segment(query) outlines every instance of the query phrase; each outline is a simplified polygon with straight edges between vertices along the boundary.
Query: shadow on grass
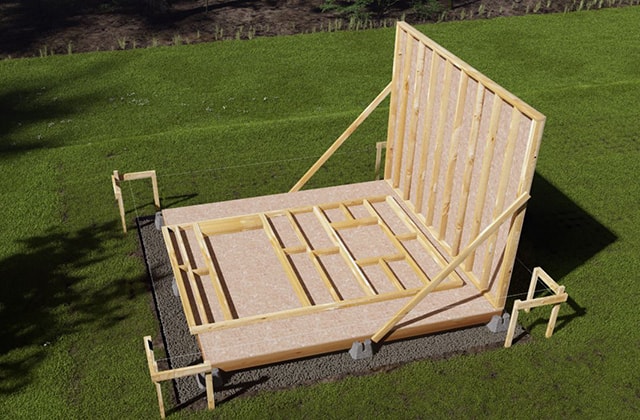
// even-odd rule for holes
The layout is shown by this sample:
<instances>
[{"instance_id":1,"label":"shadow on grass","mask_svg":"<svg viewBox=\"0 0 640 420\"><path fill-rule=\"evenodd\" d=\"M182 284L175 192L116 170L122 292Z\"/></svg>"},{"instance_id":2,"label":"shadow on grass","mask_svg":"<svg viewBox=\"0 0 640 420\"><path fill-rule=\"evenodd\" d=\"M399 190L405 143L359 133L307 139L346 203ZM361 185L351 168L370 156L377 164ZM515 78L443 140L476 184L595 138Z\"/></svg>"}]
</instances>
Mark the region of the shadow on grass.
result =
<instances>
[{"instance_id":1,"label":"shadow on grass","mask_svg":"<svg viewBox=\"0 0 640 420\"><path fill-rule=\"evenodd\" d=\"M40 139L36 138L31 141L24 143L19 143L11 139L11 133L33 124L47 120L51 120L63 118L70 114L72 110L61 107L57 104L53 106L26 106L27 103L33 103L33 99L43 92L39 87L32 89L16 89L4 92L0 92L0 113L3 117L0 121L0 157L5 157L12 154L18 154L33 149L47 147L48 141L44 139Z\"/></svg>"},{"instance_id":2,"label":"shadow on grass","mask_svg":"<svg viewBox=\"0 0 640 420\"><path fill-rule=\"evenodd\" d=\"M61 124L76 123L76 119L86 114L87 108L97 103L107 103L108 97L105 93L91 92L73 95L66 95L69 87L85 79L99 80L103 75L117 71L122 61L106 59L95 62L76 61L76 65L71 69L67 67L64 72L50 74L46 71L53 71L53 67L41 67L39 72L30 73L16 80L4 78L0 72L0 146L0 159L13 157L27 151L45 148L61 147L69 144L69 134L57 129ZM94 89L101 89L97 84L93 84ZM117 89L118 85L112 84L112 89Z\"/></svg>"},{"instance_id":3,"label":"shadow on grass","mask_svg":"<svg viewBox=\"0 0 640 420\"><path fill-rule=\"evenodd\" d=\"M518 299L524 300L528 289L532 270L535 266L540 266L553 278L562 284L562 278L584 264L595 255L617 240L617 236L594 218L543 177L536 173L533 182L531 194L532 198L528 205L518 253L518 260L515 265L509 292L510 302L506 307L510 310L513 300ZM558 317L557 331L574 318L584 316L588 310L571 298L571 291L569 287L569 299L567 303L573 313ZM538 282L536 296L547 287ZM536 321L532 326L549 321L547 316L545 320Z\"/></svg>"},{"instance_id":4,"label":"shadow on grass","mask_svg":"<svg viewBox=\"0 0 640 420\"><path fill-rule=\"evenodd\" d=\"M117 224L110 222L77 230L73 232L50 231L42 235L25 238L20 241L25 251L0 260L0 355L5 355L0 362L0 394L9 394L20 390L30 383L33 372L46 356L47 348L64 336L75 332L88 325L96 329L109 328L127 317L127 303L139 294L145 292L145 284L141 279L129 278L108 278L104 284L93 284L89 287L81 287L89 278L89 274L82 274L85 269L110 257L107 241L120 237Z\"/></svg>"},{"instance_id":5,"label":"shadow on grass","mask_svg":"<svg viewBox=\"0 0 640 420\"><path fill-rule=\"evenodd\" d=\"M177 195L165 197L162 198L162 202L163 208L167 208L178 207L178 204L183 204L181 203L189 202L193 199L199 195L196 193L191 193L187 194ZM152 204L154 203L149 203Z\"/></svg>"}]
</instances>

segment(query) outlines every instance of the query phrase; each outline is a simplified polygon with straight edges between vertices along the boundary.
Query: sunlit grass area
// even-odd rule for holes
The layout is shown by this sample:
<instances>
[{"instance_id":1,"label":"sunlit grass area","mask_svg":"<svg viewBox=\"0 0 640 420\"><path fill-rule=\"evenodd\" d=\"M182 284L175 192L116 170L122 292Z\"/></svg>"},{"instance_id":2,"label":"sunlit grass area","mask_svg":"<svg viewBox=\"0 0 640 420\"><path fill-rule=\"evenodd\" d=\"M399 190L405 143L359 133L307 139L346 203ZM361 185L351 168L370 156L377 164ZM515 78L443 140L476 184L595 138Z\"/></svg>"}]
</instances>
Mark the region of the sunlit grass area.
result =
<instances>
[{"instance_id":1,"label":"sunlit grass area","mask_svg":"<svg viewBox=\"0 0 640 420\"><path fill-rule=\"evenodd\" d=\"M155 418L158 408L143 352L142 336L158 332L132 218L154 212L149 182L126 183L123 190L131 233L122 235L109 178L114 169L124 172L156 169L164 208L286 191L390 80L394 30L329 33L188 46L0 61L0 288L0 418ZM415 363L390 372L237 399L219 405L214 415L233 418L346 417L443 417L630 418L640 410L640 345L637 274L640 268L640 120L637 113L640 106L640 7L558 15L533 16L429 25L419 29L548 116L519 256L525 266L541 265L566 288L572 300L562 307L555 336L544 339L548 308L540 308L519 318L534 338L525 345L448 359ZM385 102L310 183L310 187L374 179L375 142L386 140ZM210 412L181 410L172 417L210 417Z\"/></svg>"}]
</instances>

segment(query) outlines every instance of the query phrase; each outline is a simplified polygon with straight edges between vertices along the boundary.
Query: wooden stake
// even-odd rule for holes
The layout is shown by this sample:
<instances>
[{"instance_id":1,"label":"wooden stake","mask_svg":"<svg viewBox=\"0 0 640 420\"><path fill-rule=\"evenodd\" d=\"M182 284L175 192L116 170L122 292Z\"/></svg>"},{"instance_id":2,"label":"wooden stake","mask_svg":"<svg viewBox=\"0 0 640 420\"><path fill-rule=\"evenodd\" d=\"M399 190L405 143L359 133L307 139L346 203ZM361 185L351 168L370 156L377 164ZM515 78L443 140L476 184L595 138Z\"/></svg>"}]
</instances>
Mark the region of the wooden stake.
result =
<instances>
[{"instance_id":1,"label":"wooden stake","mask_svg":"<svg viewBox=\"0 0 640 420\"><path fill-rule=\"evenodd\" d=\"M208 407L209 410L213 410L215 407L215 399L214 395L213 376L211 372L211 371L209 371L205 373L205 377L206 391Z\"/></svg>"},{"instance_id":2,"label":"wooden stake","mask_svg":"<svg viewBox=\"0 0 640 420\"><path fill-rule=\"evenodd\" d=\"M159 382L154 382L155 387L157 395L160 413L161 418L165 420L165 410L161 385Z\"/></svg>"},{"instance_id":3,"label":"wooden stake","mask_svg":"<svg viewBox=\"0 0 640 420\"><path fill-rule=\"evenodd\" d=\"M144 171L131 173L127 173L123 175L122 180L126 181L142 179L151 178L154 199L154 203L156 210L160 210L160 204L158 188L157 179L155 170L150 170L148 171Z\"/></svg>"},{"instance_id":4,"label":"wooden stake","mask_svg":"<svg viewBox=\"0 0 640 420\"><path fill-rule=\"evenodd\" d=\"M157 180L155 170L130 173L120 175L118 171L114 170L111 177L115 198L117 200L123 229L124 233L127 233L125 211L121 187L120 182L140 179L151 178L153 191L154 203L156 210L160 210L160 204Z\"/></svg>"},{"instance_id":5,"label":"wooden stake","mask_svg":"<svg viewBox=\"0 0 640 420\"><path fill-rule=\"evenodd\" d=\"M517 299L519 300L514 301L512 312L509 325L507 331L504 347L508 348L512 345L513 337L515 332L515 328L517 324L517 319L518 319L521 300Z\"/></svg>"},{"instance_id":6,"label":"wooden stake","mask_svg":"<svg viewBox=\"0 0 640 420\"><path fill-rule=\"evenodd\" d=\"M560 303L566 301L568 297L565 297L562 301L553 306L550 317L545 334L545 338L550 338L554 331L556 323L560 308ZM559 292L560 294L564 294L564 286L561 286Z\"/></svg>"},{"instance_id":7,"label":"wooden stake","mask_svg":"<svg viewBox=\"0 0 640 420\"><path fill-rule=\"evenodd\" d=\"M152 348L152 341L151 336L145 336L143 340L148 367L152 379L158 372L157 361L156 363ZM165 410L162 391L160 383L157 381L153 381L155 387L160 413L161 418L164 419L165 417Z\"/></svg>"},{"instance_id":8,"label":"wooden stake","mask_svg":"<svg viewBox=\"0 0 640 420\"><path fill-rule=\"evenodd\" d=\"M120 214L123 231L125 233L127 232L125 212L121 188L120 184L121 180L120 176L117 170L114 170L112 177L111 175L112 182L115 198L118 204L119 212Z\"/></svg>"},{"instance_id":9,"label":"wooden stake","mask_svg":"<svg viewBox=\"0 0 640 420\"><path fill-rule=\"evenodd\" d=\"M519 311L523 309L526 313L532 308L552 304L554 304L545 334L545 338L550 338L554 330L561 303L568 301L568 295L565 291L565 287L557 284L546 272L539 267L537 267L533 270L526 301L516 300L514 303L509 326L504 346L507 348L511 346ZM533 298L537 282L539 279L551 289L556 294L540 298Z\"/></svg>"},{"instance_id":10,"label":"wooden stake","mask_svg":"<svg viewBox=\"0 0 640 420\"><path fill-rule=\"evenodd\" d=\"M152 343L151 336L145 336L143 340L147 361L151 379L154 383L156 390L161 418L165 418L165 409L160 382L199 374L205 374L205 380L209 375L209 380L206 382L207 386L207 397L210 409L214 409L213 394L213 384L211 380L211 375L212 367L210 362L206 361L197 365L194 365L181 368L159 371L152 348Z\"/></svg>"}]
</instances>

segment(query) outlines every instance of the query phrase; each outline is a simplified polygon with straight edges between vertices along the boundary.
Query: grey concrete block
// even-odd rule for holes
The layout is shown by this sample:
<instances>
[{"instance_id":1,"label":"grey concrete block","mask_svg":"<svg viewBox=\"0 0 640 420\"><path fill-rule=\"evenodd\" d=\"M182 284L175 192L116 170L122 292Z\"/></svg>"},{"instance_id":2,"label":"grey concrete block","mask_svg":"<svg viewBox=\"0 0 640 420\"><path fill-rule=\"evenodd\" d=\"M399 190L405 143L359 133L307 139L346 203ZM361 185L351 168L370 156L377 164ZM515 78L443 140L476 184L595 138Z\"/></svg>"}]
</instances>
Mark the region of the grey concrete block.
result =
<instances>
[{"instance_id":1,"label":"grey concrete block","mask_svg":"<svg viewBox=\"0 0 640 420\"><path fill-rule=\"evenodd\" d=\"M221 387L225 384L224 383L223 371L218 368L212 368L213 381L214 389ZM199 389L204 390L206 389L205 374L197 374L196 377L196 381L198 385Z\"/></svg>"},{"instance_id":2,"label":"grey concrete block","mask_svg":"<svg viewBox=\"0 0 640 420\"><path fill-rule=\"evenodd\" d=\"M357 341L353 343L349 353L353 360L357 360L368 359L373 357L373 351L372 340L368 339L363 343Z\"/></svg>"},{"instance_id":3,"label":"grey concrete block","mask_svg":"<svg viewBox=\"0 0 640 420\"><path fill-rule=\"evenodd\" d=\"M161 230L161 229L164 224L162 213L163 212L156 212L155 215L155 219L154 224L155 222L155 227L157 230Z\"/></svg>"},{"instance_id":4,"label":"grey concrete block","mask_svg":"<svg viewBox=\"0 0 640 420\"><path fill-rule=\"evenodd\" d=\"M173 276L172 281L172 290L173 294L175 297L179 297L179 291L176 279Z\"/></svg>"},{"instance_id":5,"label":"grey concrete block","mask_svg":"<svg viewBox=\"0 0 640 420\"><path fill-rule=\"evenodd\" d=\"M510 319L510 313L505 312L502 316L494 315L491 320L487 325L487 327L492 333L504 332L508 330Z\"/></svg>"}]
</instances>

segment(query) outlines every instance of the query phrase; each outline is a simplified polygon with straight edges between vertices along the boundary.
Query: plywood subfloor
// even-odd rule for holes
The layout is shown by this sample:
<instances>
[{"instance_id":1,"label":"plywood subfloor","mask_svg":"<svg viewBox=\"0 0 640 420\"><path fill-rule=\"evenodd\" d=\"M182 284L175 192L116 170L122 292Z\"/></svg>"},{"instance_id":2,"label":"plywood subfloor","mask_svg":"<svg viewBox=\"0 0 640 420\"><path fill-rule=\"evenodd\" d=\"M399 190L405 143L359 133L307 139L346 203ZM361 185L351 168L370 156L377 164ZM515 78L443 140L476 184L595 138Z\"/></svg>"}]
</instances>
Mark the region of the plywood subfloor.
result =
<instances>
[{"instance_id":1,"label":"plywood subfloor","mask_svg":"<svg viewBox=\"0 0 640 420\"><path fill-rule=\"evenodd\" d=\"M367 339L372 335L407 302L409 297L292 317L202 333L198 337L204 358L222 369L233 370L343 349L348 349L353 341ZM229 292L233 299L233 312L240 317L269 313L301 306L280 264L261 231L251 230L232 234L209 237ZM397 196L386 180L349 185L164 210L163 215L166 225L172 225L343 201L360 197ZM390 338L398 338L457 328L487 322L498 311L470 284L465 283L462 287L436 292L429 296L405 318ZM373 255L386 255L392 251L373 225L352 230L345 238L358 253L357 258ZM340 280L351 276L348 267L340 261L337 254L323 262L345 298L357 297L364 292L355 288L353 282L346 281L341 285ZM312 281L313 269L306 271L303 257L297 265L314 301L322 303L330 299L324 287ZM214 319L221 319L222 315L216 305L216 297L212 287L205 286L205 296ZM429 264L430 258L422 258L419 262L426 272L433 272L434 266ZM304 231L309 234L311 241L322 241L323 235L314 235L314 229L310 227ZM282 240L295 242L295 236L282 233ZM327 212L329 219L339 220L340 215ZM332 245L316 242L315 248ZM416 279L402 278L407 282L416 282ZM203 284L210 284L204 275ZM378 287L386 287L382 281ZM195 239L188 237L190 244Z\"/></svg>"}]
</instances>

